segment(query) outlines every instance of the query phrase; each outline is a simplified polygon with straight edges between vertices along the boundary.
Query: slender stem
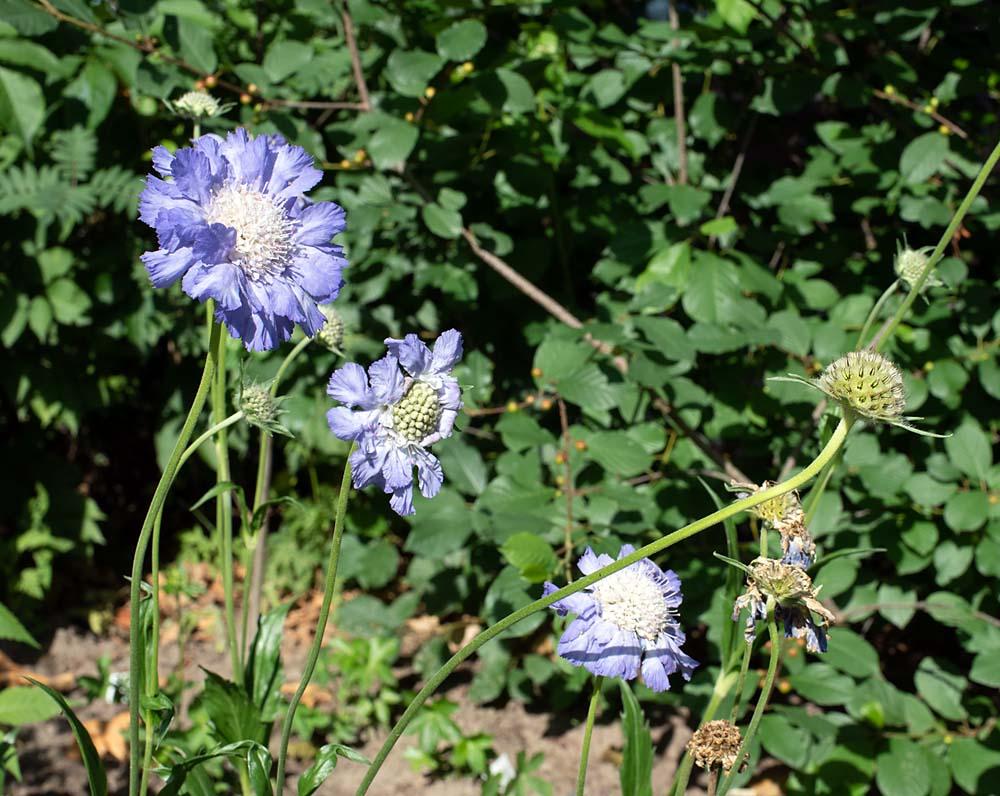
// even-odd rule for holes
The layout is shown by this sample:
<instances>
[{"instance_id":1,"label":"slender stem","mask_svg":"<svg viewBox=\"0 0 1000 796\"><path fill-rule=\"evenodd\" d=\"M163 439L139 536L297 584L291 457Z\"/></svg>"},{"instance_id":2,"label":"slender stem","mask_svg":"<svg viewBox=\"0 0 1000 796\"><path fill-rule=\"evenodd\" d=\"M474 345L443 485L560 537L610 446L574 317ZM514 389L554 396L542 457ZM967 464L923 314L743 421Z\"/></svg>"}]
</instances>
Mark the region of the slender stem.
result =
<instances>
[{"instance_id":1,"label":"slender stem","mask_svg":"<svg viewBox=\"0 0 1000 796\"><path fill-rule=\"evenodd\" d=\"M219 544L219 554L224 596L224 617L231 663L233 680L239 682L242 676L241 651L237 643L235 616L233 560L232 546L233 540L232 493L227 490L218 494L216 498L216 528ZM216 484L231 481L231 474L229 462L228 435L223 423L226 418L226 406L227 374L225 365L226 345L226 336L220 334L218 338L217 368L211 396L213 425L223 427L215 435L216 469Z\"/></svg>"},{"instance_id":2,"label":"slender stem","mask_svg":"<svg viewBox=\"0 0 1000 796\"><path fill-rule=\"evenodd\" d=\"M234 413L221 422L213 425L197 438L186 448L181 457L178 469L180 469L205 441L212 438L218 432L240 421L245 416L241 410Z\"/></svg>"},{"instance_id":3,"label":"slender stem","mask_svg":"<svg viewBox=\"0 0 1000 796\"><path fill-rule=\"evenodd\" d=\"M587 714L576 785L576 796L584 796L587 771L593 728L601 692L602 676L595 676L593 680L593 690L590 701Z\"/></svg>"},{"instance_id":4,"label":"slender stem","mask_svg":"<svg viewBox=\"0 0 1000 796\"><path fill-rule=\"evenodd\" d=\"M140 784L141 759L139 724L141 707L143 650L139 606L141 594L140 586L144 561L155 519L162 508L183 452L192 435L195 425L206 400L216 366L216 353L219 328L213 327L210 334L209 348L199 385L186 418L156 488L137 540L131 572L130 593L130 637L129 704L130 716L129 735L130 757L129 796L138 796ZM209 315L213 312L212 302L208 302Z\"/></svg>"},{"instance_id":5,"label":"slender stem","mask_svg":"<svg viewBox=\"0 0 1000 796\"><path fill-rule=\"evenodd\" d=\"M883 292L874 304L865 321L855 345L855 350L860 350L869 331L876 320L885 304L900 286L900 282L897 278Z\"/></svg>"},{"instance_id":6,"label":"slender stem","mask_svg":"<svg viewBox=\"0 0 1000 796\"><path fill-rule=\"evenodd\" d=\"M740 768L743 759L749 748L750 743L758 727L771 694L781 652L781 640L779 635L775 616L773 598L768 598L768 627L771 649L769 665L760 696L748 727L736 756L736 761L722 782L719 789L719 796L724 796Z\"/></svg>"},{"instance_id":7,"label":"slender stem","mask_svg":"<svg viewBox=\"0 0 1000 796\"><path fill-rule=\"evenodd\" d=\"M844 443L853 420L842 419L824 448L816 458L799 473L776 485L738 500L663 537L610 564L563 587L515 611L481 632L455 654L432 676L411 701L383 744L357 790L357 796L365 794L391 750L428 697L442 684L459 665L486 643L527 617L615 573L644 558L649 557L732 516L799 487L817 475Z\"/></svg>"},{"instance_id":8,"label":"slender stem","mask_svg":"<svg viewBox=\"0 0 1000 796\"><path fill-rule=\"evenodd\" d=\"M740 714L740 709L748 671L753 651L753 641L746 643L737 681L736 691L730 717L731 723L735 724Z\"/></svg>"},{"instance_id":9,"label":"slender stem","mask_svg":"<svg viewBox=\"0 0 1000 796\"><path fill-rule=\"evenodd\" d=\"M153 753L154 734L153 729L153 711L148 709L143 712L144 722L146 726L143 759L143 764L140 787L140 793L143 796L148 792L149 778Z\"/></svg>"},{"instance_id":10,"label":"slender stem","mask_svg":"<svg viewBox=\"0 0 1000 796\"><path fill-rule=\"evenodd\" d=\"M344 527L346 510L350 488L351 470L349 456L346 461L337 501L333 535L331 543L325 579L325 588L314 637L298 687L291 700L282 725L280 748L277 762L276 793L284 793L285 765L295 712L305 690L314 672L321 648L335 589L340 550Z\"/></svg>"},{"instance_id":11,"label":"slender stem","mask_svg":"<svg viewBox=\"0 0 1000 796\"><path fill-rule=\"evenodd\" d=\"M151 546L151 578L152 626L151 630L152 640L149 659L145 661L146 682L144 688L144 696L154 697L159 689L158 664L160 620L159 594L160 590L159 556L161 524L163 511L161 506L154 519ZM146 727L140 794L145 795L148 789L149 776L154 749L154 734L153 730L154 714L150 708L143 712L143 720Z\"/></svg>"},{"instance_id":12,"label":"slender stem","mask_svg":"<svg viewBox=\"0 0 1000 796\"><path fill-rule=\"evenodd\" d=\"M942 257L946 247L953 238L972 204L980 192L990 173L1000 158L1000 143L999 141L979 171L977 176L916 281L912 285L909 292L891 320L879 333L869 346L876 351L880 350L893 333L919 294L932 270Z\"/></svg>"},{"instance_id":13,"label":"slender stem","mask_svg":"<svg viewBox=\"0 0 1000 796\"><path fill-rule=\"evenodd\" d=\"M269 530L268 518L264 517L256 537L256 545L251 563L248 568L242 622L242 634L241 649L247 649L249 629L255 627L259 616L262 599L263 584L266 568L267 539ZM260 440L253 506L255 512L269 497L273 451L273 434L262 429L260 433ZM270 393L273 398L277 395L280 382L291 364L312 342L312 338L305 337L293 347L280 364L270 386Z\"/></svg>"},{"instance_id":14,"label":"slender stem","mask_svg":"<svg viewBox=\"0 0 1000 796\"><path fill-rule=\"evenodd\" d=\"M717 788L719 772L716 768L709 773L707 796L717 796Z\"/></svg>"},{"instance_id":15,"label":"slender stem","mask_svg":"<svg viewBox=\"0 0 1000 796\"><path fill-rule=\"evenodd\" d=\"M710 700L702 716L700 727L713 720L717 711L727 696L736 676L735 672L727 672L722 667L716 680ZM693 759L689 753L685 752L684 758L678 771L675 784L671 787L669 792L678 796L682 796L687 787L693 765Z\"/></svg>"}]
</instances>

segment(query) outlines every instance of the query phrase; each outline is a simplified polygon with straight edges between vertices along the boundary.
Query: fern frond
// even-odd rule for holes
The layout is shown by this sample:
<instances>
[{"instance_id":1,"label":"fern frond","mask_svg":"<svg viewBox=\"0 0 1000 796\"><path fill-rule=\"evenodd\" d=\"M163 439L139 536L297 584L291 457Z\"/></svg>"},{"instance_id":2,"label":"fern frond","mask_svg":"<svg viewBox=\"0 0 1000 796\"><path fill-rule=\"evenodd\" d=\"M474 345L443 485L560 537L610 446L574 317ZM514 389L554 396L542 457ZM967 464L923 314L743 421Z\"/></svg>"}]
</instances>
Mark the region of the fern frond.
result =
<instances>
[{"instance_id":1,"label":"fern frond","mask_svg":"<svg viewBox=\"0 0 1000 796\"><path fill-rule=\"evenodd\" d=\"M77 185L67 182L58 167L46 165L38 168L29 162L19 166L14 166L0 174L0 215L16 215L19 210L27 210L43 221L58 220L61 225L63 237L88 214L93 210L96 204L94 193L90 185Z\"/></svg>"},{"instance_id":2,"label":"fern frond","mask_svg":"<svg viewBox=\"0 0 1000 796\"><path fill-rule=\"evenodd\" d=\"M97 140L94 132L80 125L53 133L50 144L50 157L57 165L61 173L72 182L83 182L94 168L97 145Z\"/></svg>"},{"instance_id":3,"label":"fern frond","mask_svg":"<svg viewBox=\"0 0 1000 796\"><path fill-rule=\"evenodd\" d=\"M99 207L112 209L116 212L126 213L130 219L136 217L138 206L138 197L144 186L144 181L141 176L120 166L114 166L95 172L88 184L88 188L92 191Z\"/></svg>"}]
</instances>

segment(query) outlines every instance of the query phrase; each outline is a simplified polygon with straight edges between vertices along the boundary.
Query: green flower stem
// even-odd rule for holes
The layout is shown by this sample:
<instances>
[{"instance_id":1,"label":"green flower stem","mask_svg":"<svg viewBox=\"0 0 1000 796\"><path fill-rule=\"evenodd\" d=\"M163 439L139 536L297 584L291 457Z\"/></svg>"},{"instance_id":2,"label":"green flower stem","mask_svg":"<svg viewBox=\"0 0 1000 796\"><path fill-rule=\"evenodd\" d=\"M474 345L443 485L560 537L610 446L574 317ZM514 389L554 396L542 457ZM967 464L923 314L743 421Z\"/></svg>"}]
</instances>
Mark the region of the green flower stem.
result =
<instances>
[{"instance_id":1,"label":"green flower stem","mask_svg":"<svg viewBox=\"0 0 1000 796\"><path fill-rule=\"evenodd\" d=\"M216 495L216 528L219 544L219 554L224 596L224 618L231 663L233 680L239 682L242 678L241 650L237 644L235 614L233 559L233 524L231 492L227 490ZM226 406L227 374L225 364L227 336L220 334L217 339L217 368L211 396L213 425L221 426L226 418ZM231 481L227 432L224 426L215 434L216 470L216 484Z\"/></svg>"},{"instance_id":2,"label":"green flower stem","mask_svg":"<svg viewBox=\"0 0 1000 796\"><path fill-rule=\"evenodd\" d=\"M600 675L593 678L593 690L590 701L587 714L576 785L576 796L584 796L587 771L593 728L601 692L601 686L603 679Z\"/></svg>"},{"instance_id":3,"label":"green flower stem","mask_svg":"<svg viewBox=\"0 0 1000 796\"><path fill-rule=\"evenodd\" d=\"M178 468L178 471L198 449L204 442L210 439L218 432L238 422L243 419L244 415L242 411L237 411L222 421L213 425L197 438L186 448L181 457Z\"/></svg>"},{"instance_id":4,"label":"green flower stem","mask_svg":"<svg viewBox=\"0 0 1000 796\"><path fill-rule=\"evenodd\" d=\"M1000 158L1000 142L998 142L980 170L977 176L916 281L891 320L879 333L869 346L878 352L895 330L921 291L932 270L941 259L947 246L959 228L971 205L979 194L986 180Z\"/></svg>"},{"instance_id":5,"label":"green flower stem","mask_svg":"<svg viewBox=\"0 0 1000 796\"><path fill-rule=\"evenodd\" d=\"M852 421L842 418L820 455L799 473L780 483L729 504L707 516L699 519L570 584L515 611L481 632L447 661L427 682L411 701L383 744L358 788L357 796L365 794L391 750L428 697L443 683L458 666L486 643L527 617L615 573L644 558L649 557L730 517L800 487L816 476L844 444Z\"/></svg>"},{"instance_id":6,"label":"green flower stem","mask_svg":"<svg viewBox=\"0 0 1000 796\"><path fill-rule=\"evenodd\" d=\"M723 701L727 698L729 691L737 677L735 672L726 672L725 669L720 669L710 700L702 716L700 727L712 721ZM683 796L688 784L693 765L693 759L689 753L685 751L684 757L678 770L675 782L669 792L678 796Z\"/></svg>"},{"instance_id":7,"label":"green flower stem","mask_svg":"<svg viewBox=\"0 0 1000 796\"><path fill-rule=\"evenodd\" d=\"M214 324L210 333L209 348L199 385L176 442L155 490L137 540L131 572L130 593L130 636L129 705L130 714L129 737L130 758L129 787L129 796L138 796L140 787L142 762L139 727L141 706L143 653L142 631L139 610L143 564L155 521L161 511L184 450L193 433L194 428L206 400L216 367L217 339L221 331ZM208 301L209 318L214 310L213 303Z\"/></svg>"},{"instance_id":8,"label":"green flower stem","mask_svg":"<svg viewBox=\"0 0 1000 796\"><path fill-rule=\"evenodd\" d=\"M775 616L773 598L768 598L768 629L771 646L770 660L764 683L749 725L738 750L735 764L720 784L718 791L718 796L724 796L741 766L741 762L758 727L771 694L781 652L781 641Z\"/></svg>"},{"instance_id":9,"label":"green flower stem","mask_svg":"<svg viewBox=\"0 0 1000 796\"><path fill-rule=\"evenodd\" d=\"M897 279L890 284L877 300L868 315L865 321L855 345L855 350L860 350L872 326L877 319L884 305L900 286L900 281Z\"/></svg>"},{"instance_id":10,"label":"green flower stem","mask_svg":"<svg viewBox=\"0 0 1000 796\"><path fill-rule=\"evenodd\" d=\"M266 562L268 523L265 518L258 533L251 563L247 569L247 580L248 586L243 605L241 649L246 649L249 642L248 636L249 628L256 626L260 611ZM269 497L273 451L273 434L261 428L256 479L252 511L256 511ZM282 361L278 368L270 386L270 393L272 398L277 396L279 385L289 366L309 345L313 339L309 337L303 337L289 352Z\"/></svg>"},{"instance_id":11,"label":"green flower stem","mask_svg":"<svg viewBox=\"0 0 1000 796\"><path fill-rule=\"evenodd\" d=\"M734 700L731 712L730 719L731 723L735 724L740 714L740 708L745 687L746 679L753 651L753 641L746 643L739 672Z\"/></svg>"},{"instance_id":12,"label":"green flower stem","mask_svg":"<svg viewBox=\"0 0 1000 796\"><path fill-rule=\"evenodd\" d=\"M282 726L280 746L277 762L277 771L275 792L279 794L284 793L286 759L295 712L303 694L314 672L320 651L323 645L323 639L335 590L337 571L345 521L346 508L351 487L351 469L349 455L345 462L343 474L337 501L333 535L331 543L325 579L325 588L314 637L298 687L290 702Z\"/></svg>"}]
</instances>

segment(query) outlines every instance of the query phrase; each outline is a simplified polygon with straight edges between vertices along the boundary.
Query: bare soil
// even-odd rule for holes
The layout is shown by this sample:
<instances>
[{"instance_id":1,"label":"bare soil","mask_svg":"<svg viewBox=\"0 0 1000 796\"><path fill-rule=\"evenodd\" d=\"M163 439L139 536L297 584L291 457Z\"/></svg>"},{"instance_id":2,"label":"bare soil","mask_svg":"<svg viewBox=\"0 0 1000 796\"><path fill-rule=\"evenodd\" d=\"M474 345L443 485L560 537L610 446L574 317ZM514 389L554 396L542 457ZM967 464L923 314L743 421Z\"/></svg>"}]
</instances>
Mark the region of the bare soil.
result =
<instances>
[{"instance_id":1,"label":"bare soil","mask_svg":"<svg viewBox=\"0 0 1000 796\"><path fill-rule=\"evenodd\" d=\"M485 732L493 736L494 750L515 760L518 752L544 753L546 760L537 774L554 785L554 796L566 796L573 792L583 732L584 703L563 714L534 713L518 702L510 701L502 705L478 706L466 698L467 685L461 682L443 693L461 706L454 717L466 733ZM120 617L107 635L100 636L72 626L58 629L44 654L25 668L42 677L62 679L67 695L82 721L105 732L112 748L103 748L111 796L127 793L127 778L124 764L118 758L125 756L120 733L125 706L97 700L87 705L84 693L72 684L78 676L95 674L100 656L111 656L111 671L124 672L128 666L128 645ZM17 740L23 779L7 789L10 796L86 796L89 787L69 726L60 716L46 722L23 728ZM387 761L370 791L375 796L412 796L413 792L438 796L479 796L481 783L469 778L434 779L412 769L403 752L415 741L405 736ZM621 793L617 769L622 740L619 719L609 710L594 731L586 793L603 796ZM688 737L685 721L676 716L652 730L657 752L654 762L654 793L664 793ZM195 663L224 673L228 666L217 636L203 635L191 641L188 675L193 680L201 675ZM364 772L360 766L343 760L319 793L328 796L352 795ZM384 732L365 738L358 750L370 758L380 748ZM302 659L301 646L285 651L286 669L296 673ZM169 643L164 647L161 672L174 664ZM307 763L291 760L290 771L296 775ZM399 677L411 674L412 670L401 667Z\"/></svg>"}]
</instances>

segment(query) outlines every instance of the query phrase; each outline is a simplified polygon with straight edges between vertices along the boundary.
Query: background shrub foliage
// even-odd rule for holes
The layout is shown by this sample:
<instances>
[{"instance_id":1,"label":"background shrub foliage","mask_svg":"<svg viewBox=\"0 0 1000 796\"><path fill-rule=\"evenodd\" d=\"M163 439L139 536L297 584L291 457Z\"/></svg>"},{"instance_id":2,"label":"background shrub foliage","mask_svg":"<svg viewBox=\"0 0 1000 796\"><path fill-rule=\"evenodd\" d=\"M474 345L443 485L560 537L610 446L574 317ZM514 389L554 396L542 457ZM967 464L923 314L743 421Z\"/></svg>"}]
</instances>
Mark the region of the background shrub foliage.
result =
<instances>
[{"instance_id":1,"label":"background shrub foliage","mask_svg":"<svg viewBox=\"0 0 1000 796\"><path fill-rule=\"evenodd\" d=\"M2 602L36 620L65 589L60 572L99 588L118 588L152 484L154 452L169 450L200 367L201 313L177 288L154 295L138 257L151 237L135 220L136 199L154 144L182 145L191 130L162 105L205 77L231 109L204 129L278 131L325 162L321 197L347 208L350 272L338 306L348 322L347 353L366 359L386 335L459 326L466 338L464 431L438 448L449 479L436 501L421 501L412 523L387 514L381 495L357 494L344 547L344 575L368 592L340 610L339 625L357 634L389 634L416 612L492 622L531 599L587 545L612 554L623 541L639 545L712 510L720 473L772 479L818 451L811 393L764 378L788 372L810 375L854 345L864 317L890 281L897 243L933 244L997 136L999 21L981 0L839 3L805 0L681 4L674 28L665 3L349 2L369 100L354 81L340 6L324 1L0 0L0 347L3 410ZM786 696L778 695L758 734L766 751L792 768L791 793L1000 793L997 584L1000 573L1000 471L992 459L1000 385L995 247L1000 212L979 198L939 269L945 285L920 302L887 351L905 370L911 411L951 437L942 442L887 429L856 431L812 522L822 559L814 578L842 612L825 657L786 656ZM316 346L292 368L284 420L296 438L278 447L274 490L302 501L274 518L266 593L272 602L309 585L324 552L331 485L346 447L326 430L324 384L337 358ZM721 527L672 549L666 561L686 584L683 620L702 668L678 692L640 697L700 714L714 683L728 607ZM580 700L586 676L539 652L552 624L539 613L484 650L470 697L544 700L555 710ZM188 473L171 503L165 538L175 553L192 544L194 485ZM504 263L568 308L558 319L502 278ZM422 649L416 663L429 672L447 651L443 638ZM251 374L273 373L284 351L248 363ZM739 527L750 559L754 529ZM881 552L832 557L862 547Z\"/></svg>"}]
</instances>

